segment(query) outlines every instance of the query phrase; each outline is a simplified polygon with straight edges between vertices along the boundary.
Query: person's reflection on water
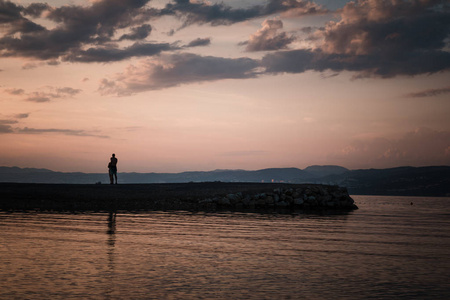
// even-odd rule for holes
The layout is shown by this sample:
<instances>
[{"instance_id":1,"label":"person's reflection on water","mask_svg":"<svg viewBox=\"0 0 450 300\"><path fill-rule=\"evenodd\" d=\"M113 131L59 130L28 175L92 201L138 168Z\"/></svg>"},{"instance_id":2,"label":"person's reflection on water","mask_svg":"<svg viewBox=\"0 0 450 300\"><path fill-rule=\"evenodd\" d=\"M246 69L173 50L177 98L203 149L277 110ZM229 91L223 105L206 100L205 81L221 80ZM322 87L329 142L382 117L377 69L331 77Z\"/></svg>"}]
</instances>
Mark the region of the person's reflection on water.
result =
<instances>
[{"instance_id":1,"label":"person's reflection on water","mask_svg":"<svg viewBox=\"0 0 450 300\"><path fill-rule=\"evenodd\" d=\"M105 274L106 278L108 278L108 284L105 293L105 299L110 299L114 295L116 291L115 286L116 286L115 281L116 274L115 269L115 253L116 231L116 212L110 211L107 220L108 231L107 229L106 233L108 237L107 242L108 271Z\"/></svg>"},{"instance_id":2,"label":"person's reflection on water","mask_svg":"<svg viewBox=\"0 0 450 300\"><path fill-rule=\"evenodd\" d=\"M112 235L114 235L116 230L116 212L110 212L108 218L108 229L107 234Z\"/></svg>"}]
</instances>

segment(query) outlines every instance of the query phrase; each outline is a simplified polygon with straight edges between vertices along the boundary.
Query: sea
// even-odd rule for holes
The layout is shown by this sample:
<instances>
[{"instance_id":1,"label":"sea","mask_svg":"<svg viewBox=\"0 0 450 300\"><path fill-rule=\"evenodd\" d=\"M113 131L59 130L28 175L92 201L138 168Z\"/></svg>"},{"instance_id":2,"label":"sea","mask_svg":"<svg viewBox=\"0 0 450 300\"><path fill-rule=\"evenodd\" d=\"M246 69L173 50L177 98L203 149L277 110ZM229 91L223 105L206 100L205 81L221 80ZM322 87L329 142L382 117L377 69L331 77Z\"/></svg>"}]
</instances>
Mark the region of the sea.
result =
<instances>
[{"instance_id":1,"label":"sea","mask_svg":"<svg viewBox=\"0 0 450 300\"><path fill-rule=\"evenodd\" d=\"M295 213L291 214L222 212L218 213L175 211L123 212L107 213L0 212L0 299L450 299L450 198L374 196L352 196L360 209L346 213Z\"/></svg>"}]
</instances>

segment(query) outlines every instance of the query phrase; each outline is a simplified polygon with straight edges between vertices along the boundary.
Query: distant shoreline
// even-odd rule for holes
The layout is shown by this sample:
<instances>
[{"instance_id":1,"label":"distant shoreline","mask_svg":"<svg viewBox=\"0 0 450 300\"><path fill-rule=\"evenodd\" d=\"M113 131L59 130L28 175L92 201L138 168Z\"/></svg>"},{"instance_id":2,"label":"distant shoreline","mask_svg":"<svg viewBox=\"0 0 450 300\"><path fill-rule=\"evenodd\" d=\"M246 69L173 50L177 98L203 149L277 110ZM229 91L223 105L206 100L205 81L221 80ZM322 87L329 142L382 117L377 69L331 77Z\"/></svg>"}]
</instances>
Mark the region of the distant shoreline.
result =
<instances>
[{"instance_id":1,"label":"distant shoreline","mask_svg":"<svg viewBox=\"0 0 450 300\"><path fill-rule=\"evenodd\" d=\"M102 184L43 184L21 183L0 183L0 210L46 210L69 211L164 210L236 210L240 211L251 210L263 211L284 210L351 210L357 208L345 189L334 186L307 184L257 183L238 183L205 182L201 183L136 184L120 184L116 185ZM325 197L322 202L321 197Z\"/></svg>"},{"instance_id":2,"label":"distant shoreline","mask_svg":"<svg viewBox=\"0 0 450 300\"><path fill-rule=\"evenodd\" d=\"M371 169L351 170L338 166L311 166L302 170L297 168L271 168L252 171L240 170L230 170L200 171L176 173L126 173L122 172L118 173L119 184L147 184L170 183L176 184L180 183L197 182L195 183L208 182L239 183L239 182L266 183L317 184L338 185L347 188L350 194L359 195L423 196L438 197L450 197L450 166L406 167L400 167L385 169ZM56 172L44 169L36 169L0 166L0 182L8 183L79 184L109 183L108 173L70 173Z\"/></svg>"}]
</instances>

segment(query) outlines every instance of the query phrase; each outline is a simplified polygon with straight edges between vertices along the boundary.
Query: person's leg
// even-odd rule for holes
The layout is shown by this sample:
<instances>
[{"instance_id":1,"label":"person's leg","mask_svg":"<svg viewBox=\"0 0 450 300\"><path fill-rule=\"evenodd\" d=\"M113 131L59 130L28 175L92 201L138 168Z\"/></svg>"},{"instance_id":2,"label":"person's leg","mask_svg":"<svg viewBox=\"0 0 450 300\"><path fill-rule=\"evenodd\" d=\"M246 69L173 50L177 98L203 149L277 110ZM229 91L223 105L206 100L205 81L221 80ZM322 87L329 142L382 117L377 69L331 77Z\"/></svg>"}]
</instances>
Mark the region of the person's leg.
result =
<instances>
[{"instance_id":1,"label":"person's leg","mask_svg":"<svg viewBox=\"0 0 450 300\"><path fill-rule=\"evenodd\" d=\"M117 183L117 172L115 172L114 174L115 180L116 185Z\"/></svg>"},{"instance_id":2,"label":"person's leg","mask_svg":"<svg viewBox=\"0 0 450 300\"><path fill-rule=\"evenodd\" d=\"M109 171L110 184L113 184L113 175L111 171Z\"/></svg>"}]
</instances>

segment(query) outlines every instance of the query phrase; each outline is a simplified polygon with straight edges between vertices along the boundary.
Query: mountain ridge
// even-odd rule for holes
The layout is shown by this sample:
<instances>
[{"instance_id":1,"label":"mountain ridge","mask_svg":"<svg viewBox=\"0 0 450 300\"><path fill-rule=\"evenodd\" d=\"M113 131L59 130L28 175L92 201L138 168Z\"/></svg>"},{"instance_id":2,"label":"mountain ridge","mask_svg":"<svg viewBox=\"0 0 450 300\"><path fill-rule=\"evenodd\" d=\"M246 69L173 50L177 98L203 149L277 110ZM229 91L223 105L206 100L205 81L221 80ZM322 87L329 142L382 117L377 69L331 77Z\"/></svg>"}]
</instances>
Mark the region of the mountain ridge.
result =
<instances>
[{"instance_id":1,"label":"mountain ridge","mask_svg":"<svg viewBox=\"0 0 450 300\"><path fill-rule=\"evenodd\" d=\"M211 182L215 181L228 182L262 182L295 183L312 183L338 185L347 188L350 194L369 195L393 195L416 196L450 196L450 166L438 166L412 167L408 166L383 169L364 169L350 170L340 166L331 165L325 166L314 165L304 169L294 168L270 168L252 171L239 169L235 170L191 171L176 173L155 173L119 172L119 183L126 184L136 183L140 184L155 183ZM57 172L46 169L41 169L10 167L0 167L0 182L35 183L57 183L82 184L109 183L108 173Z\"/></svg>"}]
</instances>

